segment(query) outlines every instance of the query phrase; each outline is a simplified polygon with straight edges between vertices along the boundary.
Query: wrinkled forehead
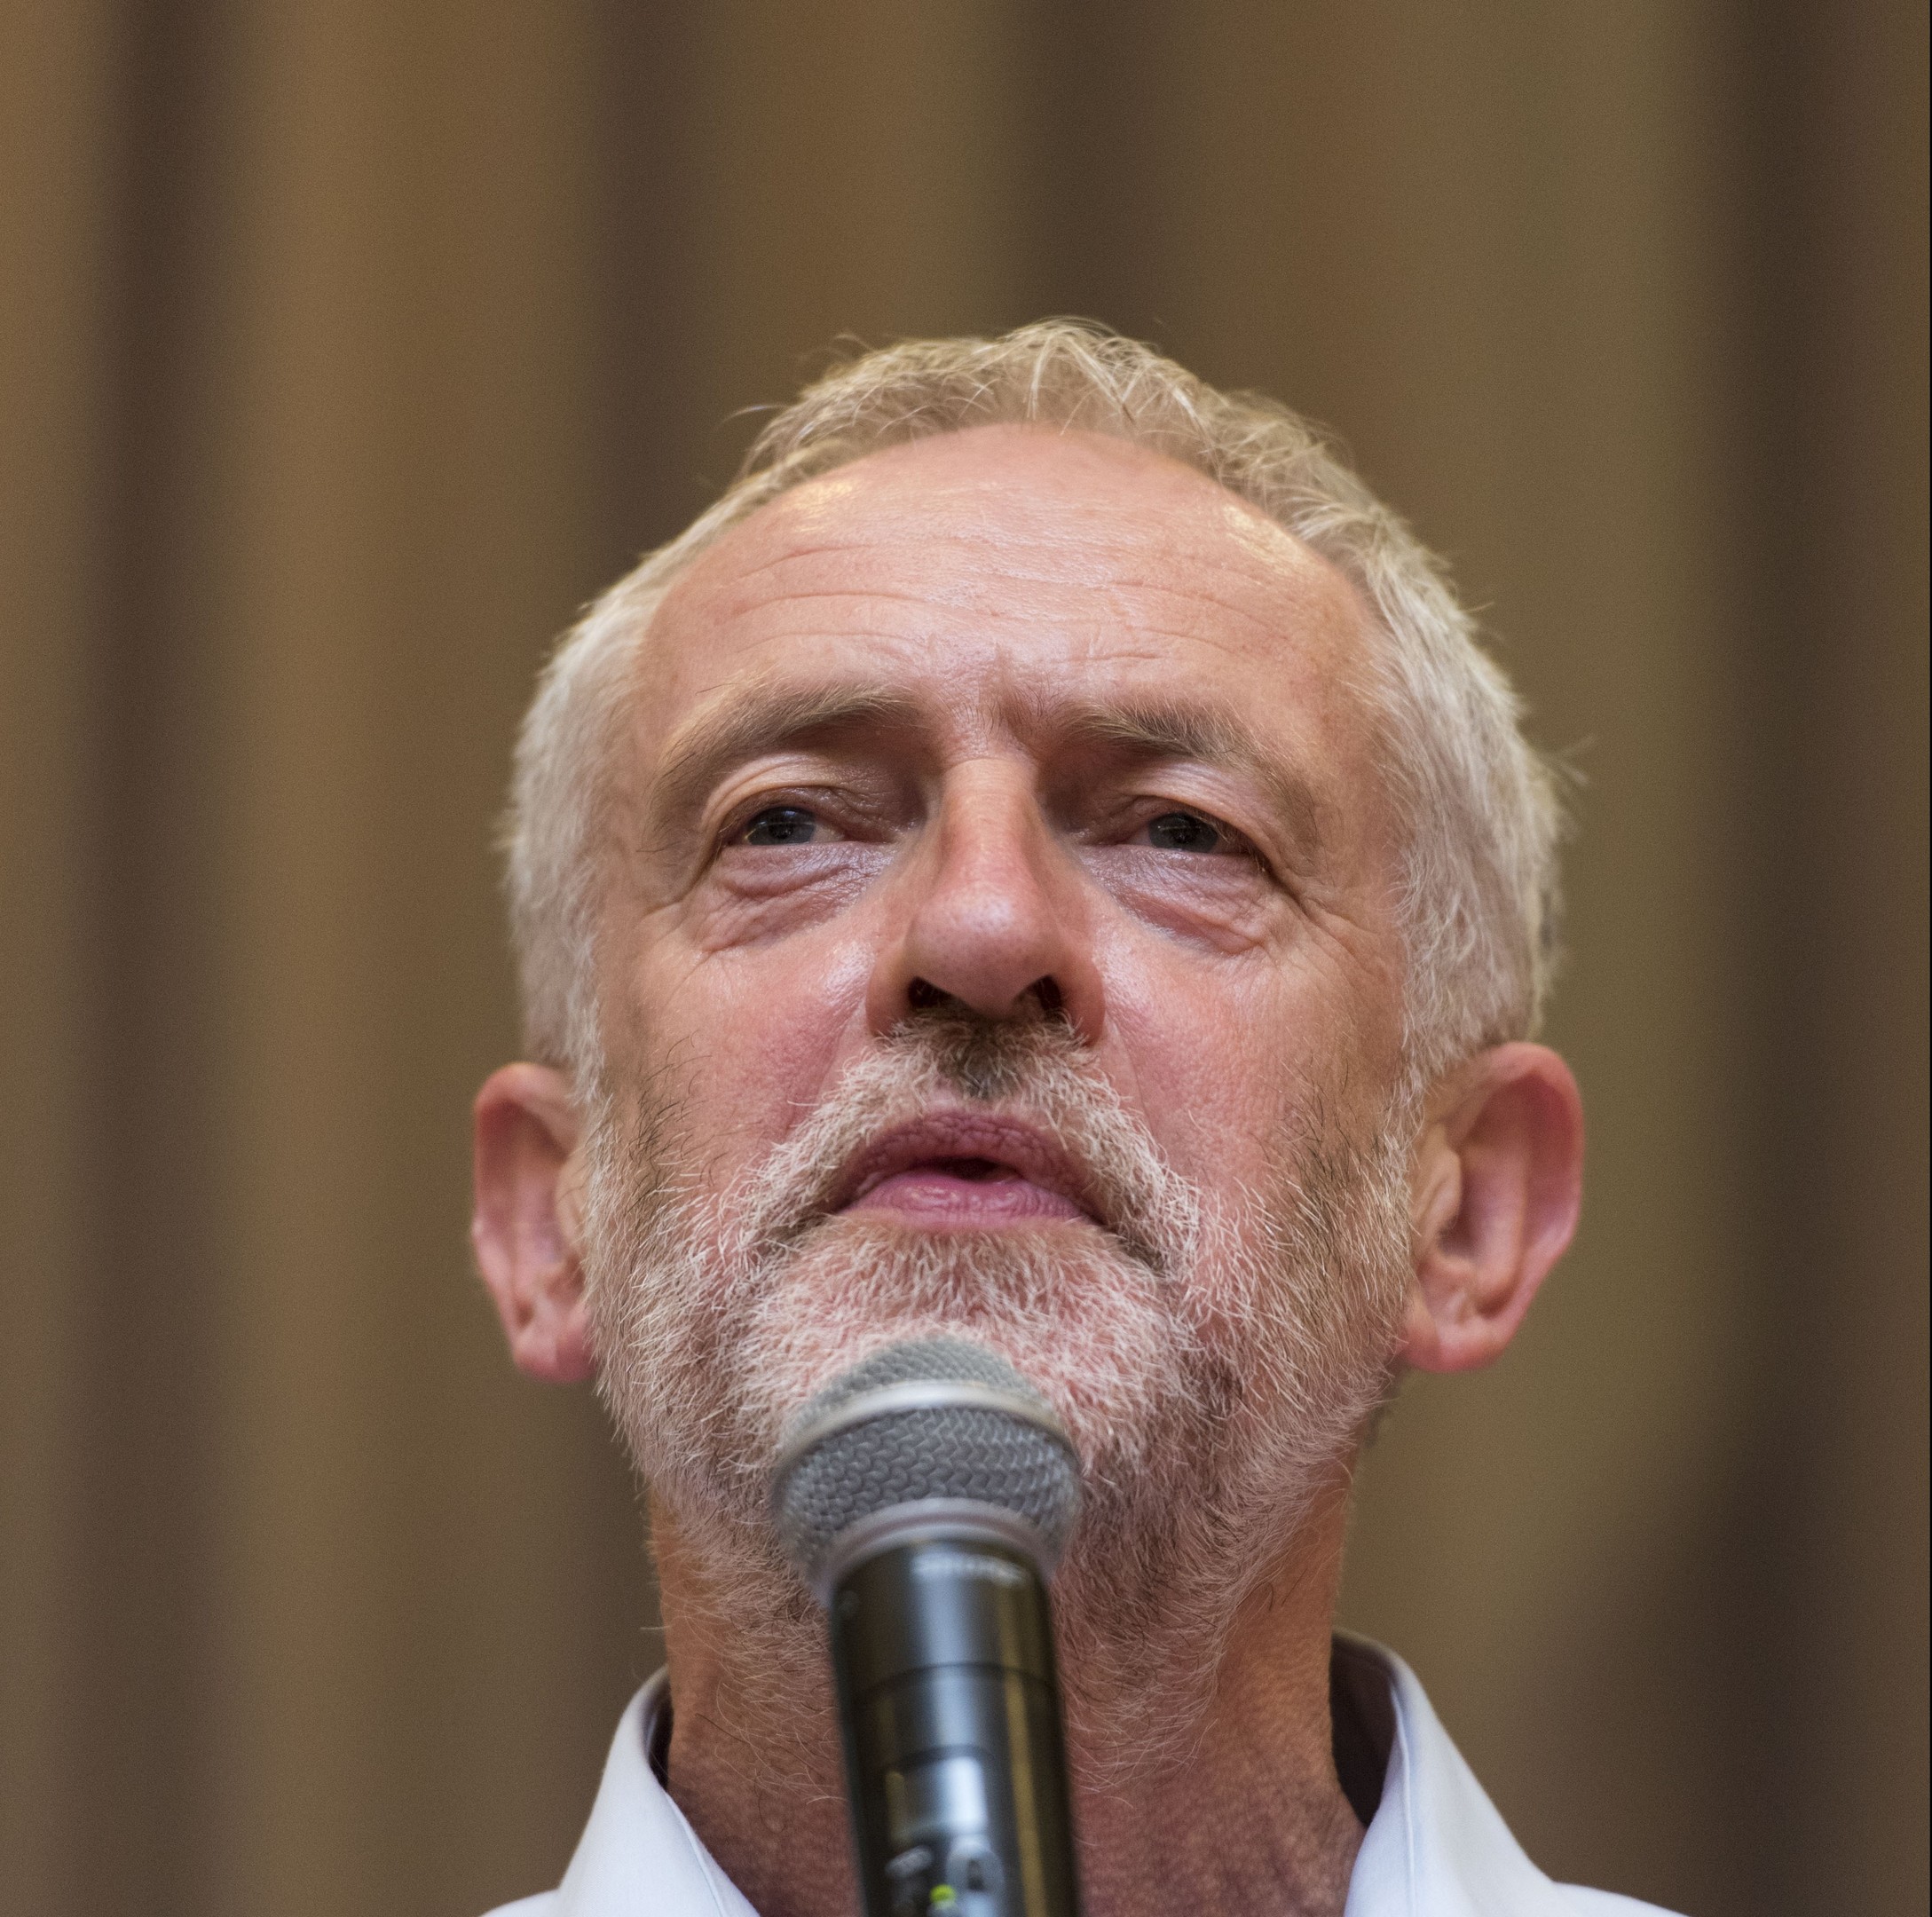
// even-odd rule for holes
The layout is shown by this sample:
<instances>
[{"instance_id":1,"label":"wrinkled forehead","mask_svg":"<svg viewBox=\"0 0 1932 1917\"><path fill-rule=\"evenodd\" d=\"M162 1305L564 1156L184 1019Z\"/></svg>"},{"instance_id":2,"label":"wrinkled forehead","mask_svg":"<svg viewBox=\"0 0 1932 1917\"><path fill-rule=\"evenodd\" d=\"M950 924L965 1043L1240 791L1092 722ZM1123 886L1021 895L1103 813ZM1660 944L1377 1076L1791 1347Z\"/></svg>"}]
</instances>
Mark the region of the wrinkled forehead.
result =
<instances>
[{"instance_id":1,"label":"wrinkled forehead","mask_svg":"<svg viewBox=\"0 0 1932 1917\"><path fill-rule=\"evenodd\" d=\"M1116 438L1034 427L992 425L877 452L785 493L725 533L666 594L639 650L631 762L648 779L666 741L692 712L730 701L736 686L872 679L958 708L973 690L984 709L996 689L1007 705L1037 705L1076 685L1085 701L1178 695L1233 705L1292 734L1359 734L1370 621L1359 594L1335 567L1274 521L1192 468Z\"/></svg>"}]
</instances>

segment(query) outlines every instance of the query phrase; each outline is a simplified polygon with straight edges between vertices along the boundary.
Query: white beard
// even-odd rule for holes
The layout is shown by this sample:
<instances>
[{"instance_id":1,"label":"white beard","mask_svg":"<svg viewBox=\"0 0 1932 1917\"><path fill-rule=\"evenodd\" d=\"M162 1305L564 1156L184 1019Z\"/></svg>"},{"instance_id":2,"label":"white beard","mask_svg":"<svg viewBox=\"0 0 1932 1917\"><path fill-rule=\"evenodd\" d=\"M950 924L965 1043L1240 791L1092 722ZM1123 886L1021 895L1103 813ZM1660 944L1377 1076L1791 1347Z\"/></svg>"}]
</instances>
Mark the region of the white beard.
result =
<instances>
[{"instance_id":1,"label":"white beard","mask_svg":"<svg viewBox=\"0 0 1932 1917\"><path fill-rule=\"evenodd\" d=\"M999 1025L934 1017L910 1023L863 1059L756 1170L716 1194L700 1188L648 1103L602 1102L587 1143L586 1259L602 1392L642 1476L704 1573L705 1598L764 1676L753 1689L776 1698L789 1681L822 1683L823 1638L808 1597L778 1557L765 1508L769 1466L785 1419L835 1375L884 1345L943 1332L982 1342L1031 1379L1065 1418L1083 1461L1084 1516L1054 1588L1070 1719L1105 1704L1112 1767L1129 1770L1169 1759L1192 1738L1234 1611L1290 1539L1313 1497L1345 1472L1364 1424L1386 1395L1408 1272L1408 1134L1395 1124L1366 1152L1337 1138L1307 1140L1262 1195L1211 1195L1180 1178L1061 1024ZM824 1199L852 1155L887 1130L963 1098L1027 1122L1059 1140L1085 1174L1107 1227L1070 1222L1011 1230L924 1232L871 1212L825 1214Z\"/></svg>"}]
</instances>

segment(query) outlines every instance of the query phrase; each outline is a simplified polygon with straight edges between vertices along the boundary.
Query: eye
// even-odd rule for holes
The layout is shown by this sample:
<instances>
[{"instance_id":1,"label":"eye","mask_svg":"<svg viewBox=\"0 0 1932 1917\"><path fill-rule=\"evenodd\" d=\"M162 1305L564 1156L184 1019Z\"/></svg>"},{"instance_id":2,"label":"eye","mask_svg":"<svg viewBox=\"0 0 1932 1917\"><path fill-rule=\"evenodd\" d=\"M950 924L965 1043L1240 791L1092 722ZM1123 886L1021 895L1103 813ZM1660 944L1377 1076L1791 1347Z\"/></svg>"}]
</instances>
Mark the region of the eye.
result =
<instances>
[{"instance_id":1,"label":"eye","mask_svg":"<svg viewBox=\"0 0 1932 1917\"><path fill-rule=\"evenodd\" d=\"M1174 811L1156 816L1145 825L1148 841L1155 848L1208 854L1233 848L1233 835L1207 819L1192 812Z\"/></svg>"},{"instance_id":2,"label":"eye","mask_svg":"<svg viewBox=\"0 0 1932 1917\"><path fill-rule=\"evenodd\" d=\"M753 816L740 831L737 842L753 847L793 846L812 843L823 833L827 837L833 835L814 813L801 807L783 805L766 808Z\"/></svg>"}]
</instances>

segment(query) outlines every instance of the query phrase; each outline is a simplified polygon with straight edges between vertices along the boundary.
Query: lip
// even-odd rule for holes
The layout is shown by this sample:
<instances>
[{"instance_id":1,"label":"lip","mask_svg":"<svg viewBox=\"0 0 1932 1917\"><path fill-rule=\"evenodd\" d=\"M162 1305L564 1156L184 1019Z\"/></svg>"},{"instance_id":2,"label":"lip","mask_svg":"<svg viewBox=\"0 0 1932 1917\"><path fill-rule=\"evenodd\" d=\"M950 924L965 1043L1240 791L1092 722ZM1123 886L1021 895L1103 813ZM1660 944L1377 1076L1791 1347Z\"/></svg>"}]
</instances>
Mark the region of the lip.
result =
<instances>
[{"instance_id":1,"label":"lip","mask_svg":"<svg viewBox=\"0 0 1932 1917\"><path fill-rule=\"evenodd\" d=\"M860 1206L884 1185L912 1174L927 1173L944 1178L946 1161L980 1160L1002 1168L1049 1200L1061 1201L1050 1212L1065 1218L1073 1210L1096 1223L1102 1222L1085 1179L1066 1150L1046 1133L1024 1121L979 1112L938 1112L887 1131L853 1157L835 1187L828 1210L836 1213ZM980 1189L991 1194L1013 1185L1013 1179L972 1182L961 1178L962 1191ZM1031 1208L999 1207L1017 1218Z\"/></svg>"}]
</instances>

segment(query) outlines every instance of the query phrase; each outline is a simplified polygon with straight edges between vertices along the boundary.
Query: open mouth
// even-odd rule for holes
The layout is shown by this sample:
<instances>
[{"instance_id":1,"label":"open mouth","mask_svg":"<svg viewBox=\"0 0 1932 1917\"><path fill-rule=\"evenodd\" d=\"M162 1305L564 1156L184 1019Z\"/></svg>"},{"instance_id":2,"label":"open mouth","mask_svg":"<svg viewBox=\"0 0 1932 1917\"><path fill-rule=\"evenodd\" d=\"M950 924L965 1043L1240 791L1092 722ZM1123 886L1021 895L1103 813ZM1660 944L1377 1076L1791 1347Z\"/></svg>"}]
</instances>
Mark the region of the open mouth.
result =
<instances>
[{"instance_id":1,"label":"open mouth","mask_svg":"<svg viewBox=\"0 0 1932 1917\"><path fill-rule=\"evenodd\" d=\"M893 1130L867 1148L848 1166L833 1211L890 1212L923 1226L940 1228L1095 1219L1077 1168L1061 1147L1032 1126L981 1113L938 1114Z\"/></svg>"}]
</instances>

